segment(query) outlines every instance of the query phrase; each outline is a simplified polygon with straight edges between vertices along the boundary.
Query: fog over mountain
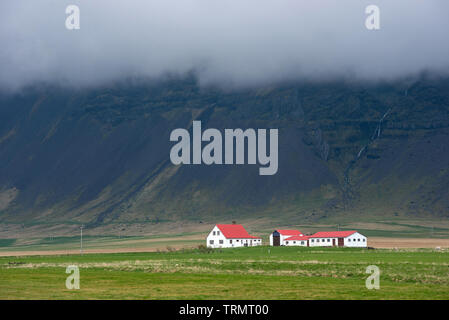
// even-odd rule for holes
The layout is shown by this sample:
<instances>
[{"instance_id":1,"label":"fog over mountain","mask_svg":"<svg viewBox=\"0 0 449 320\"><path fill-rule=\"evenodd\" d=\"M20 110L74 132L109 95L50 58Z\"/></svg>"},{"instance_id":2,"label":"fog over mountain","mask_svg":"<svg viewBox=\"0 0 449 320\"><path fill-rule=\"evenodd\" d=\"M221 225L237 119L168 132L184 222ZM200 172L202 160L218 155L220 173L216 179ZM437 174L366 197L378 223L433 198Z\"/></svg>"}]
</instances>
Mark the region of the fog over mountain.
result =
<instances>
[{"instance_id":1,"label":"fog over mountain","mask_svg":"<svg viewBox=\"0 0 449 320\"><path fill-rule=\"evenodd\" d=\"M215 83L233 85L256 85L268 82L292 79L327 79L338 75L358 79L390 79L418 73L424 70L445 74L449 74L449 44L448 40L449 22L449 2L445 0L369 0L327 0L315 1L279 0L275 1L261 0L230 1L200 0L177 1L173 0L131 1L74 1L47 0L33 1L1 1L0 8L0 88L5 89L19 89L36 82L44 82L79 86L102 84L126 77L157 77L165 73L183 73L194 70L202 83ZM365 29L365 7L371 3L380 7L381 29L376 32ZM65 27L65 8L71 4L79 5L82 29L69 31Z\"/></svg>"}]
</instances>

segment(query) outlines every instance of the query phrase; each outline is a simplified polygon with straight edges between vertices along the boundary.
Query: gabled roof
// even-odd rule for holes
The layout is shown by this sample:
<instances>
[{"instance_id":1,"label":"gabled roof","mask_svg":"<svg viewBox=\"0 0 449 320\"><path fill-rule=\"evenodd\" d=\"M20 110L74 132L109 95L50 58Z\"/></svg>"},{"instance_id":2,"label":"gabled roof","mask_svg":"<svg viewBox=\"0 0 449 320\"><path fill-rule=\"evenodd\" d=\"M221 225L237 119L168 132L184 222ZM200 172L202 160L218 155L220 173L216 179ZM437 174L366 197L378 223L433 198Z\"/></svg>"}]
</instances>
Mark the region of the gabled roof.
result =
<instances>
[{"instance_id":1,"label":"gabled roof","mask_svg":"<svg viewBox=\"0 0 449 320\"><path fill-rule=\"evenodd\" d=\"M299 236L301 235L298 235L294 236L284 239L284 241L294 241L292 240L303 241L307 240L311 237L307 236L303 236L305 235Z\"/></svg>"},{"instance_id":2,"label":"gabled roof","mask_svg":"<svg viewBox=\"0 0 449 320\"><path fill-rule=\"evenodd\" d=\"M281 230L277 229L279 230L274 230L276 231L282 235L287 236L291 235L289 236L299 235L303 233L298 230Z\"/></svg>"},{"instance_id":3,"label":"gabled roof","mask_svg":"<svg viewBox=\"0 0 449 320\"><path fill-rule=\"evenodd\" d=\"M234 224L217 224L218 229L219 229L226 238L234 238L255 239L259 239L259 237L249 235L249 234L242 225Z\"/></svg>"},{"instance_id":4,"label":"gabled roof","mask_svg":"<svg viewBox=\"0 0 449 320\"><path fill-rule=\"evenodd\" d=\"M349 236L357 232L357 231L352 230L354 231L332 231L328 232L326 231L322 232L318 232L309 237L312 238L344 238Z\"/></svg>"}]
</instances>

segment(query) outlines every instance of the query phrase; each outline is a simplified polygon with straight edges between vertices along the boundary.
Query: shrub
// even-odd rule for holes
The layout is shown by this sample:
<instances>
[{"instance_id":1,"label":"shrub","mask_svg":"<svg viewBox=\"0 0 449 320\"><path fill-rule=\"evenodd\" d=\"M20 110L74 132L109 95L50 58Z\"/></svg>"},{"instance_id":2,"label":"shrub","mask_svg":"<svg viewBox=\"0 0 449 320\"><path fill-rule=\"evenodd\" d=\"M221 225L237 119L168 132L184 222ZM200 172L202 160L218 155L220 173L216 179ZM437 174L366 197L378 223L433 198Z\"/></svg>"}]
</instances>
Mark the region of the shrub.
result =
<instances>
[{"instance_id":1,"label":"shrub","mask_svg":"<svg viewBox=\"0 0 449 320\"><path fill-rule=\"evenodd\" d=\"M210 253L214 250L211 248L210 248L203 244L202 244L198 246L198 249L200 253Z\"/></svg>"}]
</instances>

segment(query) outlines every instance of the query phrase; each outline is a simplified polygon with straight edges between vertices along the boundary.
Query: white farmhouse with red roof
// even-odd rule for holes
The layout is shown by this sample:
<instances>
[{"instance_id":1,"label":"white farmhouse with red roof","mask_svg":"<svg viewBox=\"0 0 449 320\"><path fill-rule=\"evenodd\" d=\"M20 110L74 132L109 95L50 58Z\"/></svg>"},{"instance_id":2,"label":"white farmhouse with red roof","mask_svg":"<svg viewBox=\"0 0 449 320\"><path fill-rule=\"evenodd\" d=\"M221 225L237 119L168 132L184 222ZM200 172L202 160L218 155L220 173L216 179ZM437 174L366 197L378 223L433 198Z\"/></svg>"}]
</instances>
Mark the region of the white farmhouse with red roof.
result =
<instances>
[{"instance_id":1,"label":"white farmhouse with red roof","mask_svg":"<svg viewBox=\"0 0 449 320\"><path fill-rule=\"evenodd\" d=\"M277 229L279 230L275 230L271 235L270 233L270 245L273 246L278 246L285 245L284 241L288 238L293 237L304 237L304 235L298 230L293 230Z\"/></svg>"},{"instance_id":2,"label":"white farmhouse with red roof","mask_svg":"<svg viewBox=\"0 0 449 320\"><path fill-rule=\"evenodd\" d=\"M242 225L234 224L216 224L207 237L207 247L214 248L227 248L234 247L255 246L262 245L262 240L260 237L252 236L248 233Z\"/></svg>"}]
</instances>

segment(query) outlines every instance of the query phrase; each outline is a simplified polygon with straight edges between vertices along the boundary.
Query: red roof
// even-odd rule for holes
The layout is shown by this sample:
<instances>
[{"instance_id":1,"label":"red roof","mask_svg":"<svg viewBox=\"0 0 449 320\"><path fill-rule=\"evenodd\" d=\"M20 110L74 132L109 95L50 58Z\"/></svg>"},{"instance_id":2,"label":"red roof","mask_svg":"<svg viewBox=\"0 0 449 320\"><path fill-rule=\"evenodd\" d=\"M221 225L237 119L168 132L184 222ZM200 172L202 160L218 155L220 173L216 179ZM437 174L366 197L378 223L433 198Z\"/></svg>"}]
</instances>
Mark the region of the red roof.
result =
<instances>
[{"instance_id":1,"label":"red roof","mask_svg":"<svg viewBox=\"0 0 449 320\"><path fill-rule=\"evenodd\" d=\"M236 238L255 239L259 239L259 237L249 235L248 233L242 225L234 224L218 224L216 225L222 233L226 238Z\"/></svg>"},{"instance_id":2,"label":"red roof","mask_svg":"<svg viewBox=\"0 0 449 320\"><path fill-rule=\"evenodd\" d=\"M286 236L290 235L293 236L302 234L303 233L298 230L274 230L280 233L282 235Z\"/></svg>"},{"instance_id":3,"label":"red roof","mask_svg":"<svg viewBox=\"0 0 449 320\"><path fill-rule=\"evenodd\" d=\"M303 236L298 235L290 237L284 240L287 241L291 241L295 240L304 241L309 239L311 237L307 236Z\"/></svg>"},{"instance_id":4,"label":"red roof","mask_svg":"<svg viewBox=\"0 0 449 320\"><path fill-rule=\"evenodd\" d=\"M328 232L327 231L323 232L318 232L309 237L312 238L344 238L349 236L357 232L358 231L332 231Z\"/></svg>"}]
</instances>

